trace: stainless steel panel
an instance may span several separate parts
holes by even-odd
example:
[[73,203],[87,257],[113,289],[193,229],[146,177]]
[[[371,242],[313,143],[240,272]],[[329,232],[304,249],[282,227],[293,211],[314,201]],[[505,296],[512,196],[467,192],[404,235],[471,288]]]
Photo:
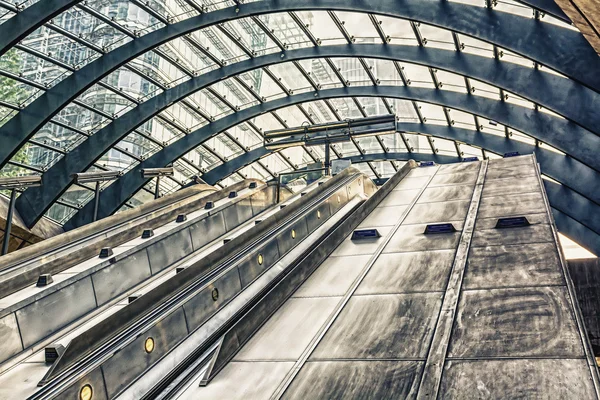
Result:
[[[196,329],[215,313],[219,309],[233,298],[238,295],[241,289],[240,278],[237,269],[233,268],[222,276],[183,305],[183,307],[189,331]],[[218,299],[215,301],[212,296],[212,292],[215,287],[218,291]]]
[[23,350],[21,339],[19,333],[19,327],[18,327],[15,315],[11,313],[1,319],[0,320],[0,362],[5,360]]
[[459,304],[449,348],[449,357],[565,357],[572,358],[583,357],[583,350],[565,287],[540,287],[509,289],[475,290],[463,291]]
[[91,275],[98,305],[102,305],[128,289],[138,284],[151,276],[151,271],[147,254],[145,249],[133,254],[109,266],[98,271]]
[[412,361],[320,361],[306,363],[283,396],[282,399],[411,399],[416,397],[423,363]]
[[382,236],[383,237],[376,239],[370,240],[350,241],[351,234],[336,248],[332,255],[336,256],[359,255],[373,254],[384,238],[390,231],[392,227],[382,227],[377,229]]
[[189,230],[191,237],[194,250],[198,250],[207,244],[226,233],[226,228],[222,212],[217,212],[218,213],[209,216],[189,226]]
[[400,181],[393,191],[403,190],[420,189],[424,187],[427,183],[429,179],[429,176],[411,177],[409,172],[409,175]]
[[539,224],[526,227],[503,229],[488,229],[480,230],[476,229],[473,235],[471,246],[476,247],[486,246],[490,244],[499,245],[522,244],[534,243],[553,242],[554,240],[550,225],[546,224]]
[[[178,308],[144,334],[138,337],[127,346],[102,364],[102,370],[107,391],[109,398],[113,398],[132,381],[175,346],[178,342],[184,338],[187,333],[185,318],[184,313],[182,308]],[[154,339],[154,350],[150,353],[146,352],[144,346],[145,340],[150,337]]]
[[440,165],[437,175],[450,174],[466,172],[478,172],[481,164],[481,162],[464,162],[462,163],[457,163]]
[[331,216],[329,204],[325,203],[322,203],[317,207],[318,208],[306,217],[306,221],[308,232],[312,232],[325,221]]
[[470,200],[473,194],[474,186],[472,185],[458,185],[456,186],[451,186],[433,187],[425,189],[416,204],[425,203],[460,200]]
[[540,213],[545,211],[545,206],[543,198],[540,192],[535,193],[515,194],[482,198],[478,213],[477,218],[503,217],[510,216],[517,216]]
[[540,193],[540,186],[538,176],[528,176],[518,179],[511,178],[490,180],[485,181],[482,196],[483,197],[501,196],[506,195],[527,193],[536,192]]
[[238,361],[245,360],[297,360],[319,330],[340,300],[340,297],[323,297],[321,298],[291,298],[275,313],[241,349],[234,359]]
[[22,308],[16,312],[17,321],[19,325],[24,346],[28,347],[90,311],[94,309],[96,306],[91,278],[89,276]]
[[267,208],[275,204],[275,186],[264,189],[250,196],[250,201],[253,215],[257,215],[263,211]]
[[463,283],[463,288],[470,289],[514,287],[528,286],[563,285],[564,281],[556,248],[555,243],[540,243],[538,244],[503,246],[472,247],[470,251]]
[[193,383],[187,391],[180,397],[176,400],[188,400],[209,399],[244,400],[269,399],[283,379],[293,366],[294,362],[236,362],[234,361],[227,364],[222,371],[217,374],[210,384],[204,387],[198,387],[198,383]]
[[326,359],[378,359],[401,358],[422,358],[426,357],[429,345],[441,303],[442,294],[438,293],[404,294],[355,296],[350,299],[311,356],[311,360]]
[[446,287],[449,275],[454,259],[455,250],[441,250],[436,251],[409,253],[393,253],[380,255],[357,289],[356,294],[406,293],[411,292],[444,291]]
[[106,394],[101,370],[98,368],[85,376],[55,398],[60,399],[71,400],[80,399],[79,392],[84,385],[89,384],[92,388],[93,391],[92,400],[104,400],[109,398]]
[[409,190],[397,190],[391,191],[388,195],[379,205],[379,207],[393,206],[406,205],[410,204],[418,194],[421,191],[418,189],[413,189]]
[[[266,245],[254,252],[244,259],[237,267],[242,287],[246,287],[250,283],[256,278],[273,265],[281,258],[278,248],[277,240],[272,240]],[[258,264],[258,255],[261,254],[263,259],[263,264]]]
[[424,235],[426,225],[422,224],[414,225],[403,225],[398,229],[384,249],[384,253],[423,251],[432,250],[455,249],[459,241],[463,222],[453,222],[454,227],[457,229],[457,232],[445,234],[436,234]]
[[330,211],[332,215],[342,208],[348,201],[348,195],[346,187],[343,187],[334,194],[328,201],[330,207]]
[[470,204],[470,200],[460,200],[458,201],[453,201],[419,204],[415,204],[414,206],[403,223],[408,225],[409,224],[437,223],[451,221],[464,221]]
[[292,226],[277,236],[276,240],[278,245],[280,258],[282,257],[291,249],[307,236],[307,227],[305,219],[302,217],[299,221],[295,222]]
[[478,174],[478,169],[471,172],[452,173],[446,174],[439,174],[433,177],[429,186],[430,187],[442,186],[453,185],[460,185],[475,184]]
[[313,297],[340,296],[344,295],[354,280],[355,280],[370,258],[370,255],[361,256],[329,257],[292,296],[297,297]]
[[154,274],[168,267],[193,252],[192,242],[191,239],[190,232],[187,228],[179,231],[149,246],[147,249],[148,256],[152,272]]
[[566,360],[562,359],[526,359],[524,360],[510,360],[450,361],[446,364],[441,385],[439,399],[445,399],[592,399],[596,398],[595,391],[585,359]]
[[242,223],[248,220],[253,217],[253,212],[250,199],[249,198],[245,198],[227,207],[221,211],[223,214],[227,231],[230,231],[238,226]]
[[409,172],[407,176],[411,178],[418,177],[429,177],[436,173],[438,169],[437,167],[433,166],[429,166],[425,167],[418,167],[413,169]]
[[370,227],[393,226],[396,224],[402,215],[403,212],[407,209],[408,205],[401,205],[399,206],[382,207],[380,206],[374,209],[361,223],[358,228]]

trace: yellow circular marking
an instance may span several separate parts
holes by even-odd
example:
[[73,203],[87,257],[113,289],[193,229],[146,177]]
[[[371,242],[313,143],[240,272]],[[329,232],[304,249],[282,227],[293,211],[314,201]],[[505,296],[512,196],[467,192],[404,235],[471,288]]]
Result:
[[154,349],[155,347],[155,343],[153,338],[152,337],[148,337],[145,341],[144,346],[144,348],[147,353],[151,353]]
[[212,292],[211,293],[211,294],[213,301],[217,301],[219,296],[219,292],[217,288],[213,288]]
[[263,256],[264,255],[260,254],[258,256],[258,264],[261,265],[262,265],[264,260],[263,261]]
[[293,231],[292,229],[291,234],[292,239],[295,239],[296,237],[296,233],[294,229]]
[[321,219],[321,214],[319,209],[317,212],[317,218],[320,219]]
[[80,390],[79,395],[79,399],[82,400],[91,400],[93,395],[93,390],[91,386],[92,385],[86,384]]

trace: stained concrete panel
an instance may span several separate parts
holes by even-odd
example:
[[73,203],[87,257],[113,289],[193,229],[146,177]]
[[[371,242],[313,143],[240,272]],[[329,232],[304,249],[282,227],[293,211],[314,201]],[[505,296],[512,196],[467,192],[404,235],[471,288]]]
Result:
[[364,219],[359,226],[359,228],[370,227],[374,228],[384,226],[394,226],[399,220],[403,214],[403,212],[407,209],[407,205],[399,205],[401,206],[379,207],[375,208],[375,210]]
[[322,298],[291,298],[276,312],[242,348],[235,357],[236,361],[247,360],[297,360],[336,306],[340,302],[340,297],[324,297]]
[[449,348],[449,357],[561,357],[574,358],[583,356],[583,349],[571,309],[565,286],[509,289],[477,290],[463,291],[459,304]]
[[407,253],[400,253],[382,254],[376,261],[357,289],[356,294],[401,293],[435,291],[441,291],[445,290],[450,272],[454,259],[455,250],[443,250],[438,251]]
[[474,188],[474,185],[459,185],[453,186],[430,187],[424,190],[417,203],[425,203],[460,200],[471,200]]
[[312,297],[343,296],[368,262],[371,256],[368,255],[362,256],[330,257],[326,260],[318,268],[294,294],[293,297]]
[[[521,215],[526,217],[528,221],[531,225],[549,224],[549,217],[545,210],[540,210],[540,212],[533,214]],[[475,230],[494,229],[498,221],[499,217],[491,217],[489,218],[478,218],[476,221]]]
[[478,171],[473,171],[471,172],[464,172],[445,174],[438,175],[434,176],[429,185],[429,187],[443,186],[452,185],[463,185],[472,184],[474,185],[477,180],[478,175]]
[[513,287],[556,285],[563,285],[564,281],[556,247],[554,243],[541,243],[537,244],[502,246],[491,246],[471,248],[468,259],[462,288],[471,289]]
[[235,400],[244,400],[269,399],[283,379],[293,366],[294,362],[240,362],[232,361],[225,366],[214,378],[209,385],[203,387],[199,387],[197,382],[192,383],[189,390],[187,390],[176,400],[220,399]]
[[519,360],[452,360],[447,362],[444,371],[438,398],[443,399],[594,399],[596,396],[588,367],[584,359],[523,359]]
[[441,165],[439,166],[439,170],[437,174],[438,175],[450,174],[468,172],[478,172],[481,166],[481,162],[465,162],[461,163],[456,163]]
[[419,189],[412,189],[408,190],[395,190],[391,191],[385,199],[380,202],[379,207],[395,206],[404,205],[409,205],[413,201],[420,191]]
[[490,163],[486,175],[486,181],[497,179],[511,178],[515,179],[519,179],[537,174],[532,159],[528,160],[507,160],[507,162],[503,164],[496,164]]
[[418,389],[423,363],[412,361],[325,361],[313,362],[309,361],[304,366],[283,395],[282,399],[408,399],[415,398]]
[[392,227],[380,227],[378,230],[382,237],[377,239],[372,239],[356,241],[350,240],[351,235],[346,238],[336,249],[332,254],[334,256],[359,255],[373,254],[381,243],[383,243],[385,237],[390,231]]
[[414,206],[403,223],[406,224],[423,224],[436,223],[448,221],[461,221],[465,219],[469,206],[471,200],[461,200],[457,201],[451,201],[431,203],[417,204]]
[[519,194],[536,192],[540,193],[540,184],[537,176],[528,176],[519,179],[509,178],[489,180],[485,181],[482,194],[482,198],[495,196],[499,196]]
[[328,359],[363,359],[420,358],[426,357],[429,345],[441,303],[442,293],[417,293],[407,294],[352,296],[311,356],[311,360]]
[[423,251],[432,250],[455,249],[459,241],[462,227],[462,222],[452,222],[457,231],[453,233],[431,234],[424,234],[426,226],[422,224],[412,225],[404,225],[400,226],[384,249],[384,253]]
[[511,194],[482,198],[477,216],[479,218],[503,217],[516,215],[520,216],[522,215],[539,213],[545,211],[545,204],[541,192],[533,192],[535,193],[515,194]]
[[524,244],[535,243],[554,242],[554,237],[550,225],[546,224],[539,224],[523,227],[506,229],[488,229],[480,230],[476,229],[473,235],[471,247],[480,247],[489,245],[491,243],[498,245]]
[[420,189],[425,187],[430,178],[429,176],[413,177],[412,178],[409,173],[408,177],[403,178],[393,190],[394,191],[402,190],[402,191],[414,189]]

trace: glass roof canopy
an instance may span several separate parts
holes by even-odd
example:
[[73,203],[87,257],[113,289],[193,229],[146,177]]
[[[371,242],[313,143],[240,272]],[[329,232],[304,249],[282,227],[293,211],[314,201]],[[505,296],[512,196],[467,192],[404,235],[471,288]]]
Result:
[[[135,58],[97,82],[45,124],[0,171],[0,175],[42,174],[89,137],[140,104],[181,83],[225,66],[256,57],[296,49],[354,44],[399,45],[449,50],[471,54],[560,76],[558,72],[515,53],[469,36],[414,21],[364,13],[316,10],[268,14],[228,21],[181,36]],[[197,129],[219,119],[264,102],[322,89],[364,86],[405,86],[463,93],[516,105],[563,118],[549,110],[514,94],[467,76],[408,62],[356,57],[348,58],[332,57],[287,61],[228,77],[174,103],[139,126],[106,152],[91,169],[131,170],[144,160]],[[237,5],[237,1],[191,0],[99,0],[77,3],[29,35],[0,58],[0,124],[4,124],[43,93],[89,63],[143,35],[199,14]],[[395,113],[400,122],[453,126],[538,146],[538,140],[513,128],[464,111],[420,101],[381,97],[347,97],[306,102],[265,113],[224,131],[189,152],[175,162],[175,177],[161,180],[161,194],[176,191],[193,179],[251,150],[262,147],[264,131],[300,125],[304,122],[317,123],[390,113]],[[459,157],[499,157],[491,151],[450,140],[413,133],[395,133],[334,145],[332,155],[338,157],[386,153],[415,153],[417,158],[435,154]],[[288,148],[266,156],[222,179],[217,185],[227,186],[246,177],[269,180],[278,173],[299,168],[323,158],[323,148]],[[93,187],[73,184],[47,212],[46,216],[60,223],[65,222],[93,197]],[[539,12],[521,2],[506,0],[492,3],[494,12],[513,14],[571,30],[576,28],[562,20]],[[368,161],[358,167],[374,178],[387,177],[401,166],[402,160]],[[131,207],[154,198],[154,181],[149,181],[124,207]],[[0,2],[0,25],[16,15],[16,6]],[[462,0],[457,2],[480,8],[487,6],[485,1]],[[19,4],[20,9],[31,6],[35,0]],[[559,153],[556,149],[544,142],[544,148]]]

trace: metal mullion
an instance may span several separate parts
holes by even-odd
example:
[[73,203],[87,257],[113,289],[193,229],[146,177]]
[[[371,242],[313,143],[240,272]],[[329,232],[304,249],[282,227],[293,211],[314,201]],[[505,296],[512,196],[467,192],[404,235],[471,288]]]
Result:
[[188,165],[192,167],[194,169],[199,172],[202,172],[201,168],[195,164],[190,160],[189,160],[185,157],[183,156],[178,159],[184,162]]
[[453,31],[451,31],[456,51],[460,52],[460,51],[464,50],[464,46],[465,47],[463,43],[461,43],[460,39],[457,33]]
[[14,13],[18,13],[23,10],[19,7],[14,5],[14,4],[7,2],[3,0],[0,0],[0,6]]
[[226,161],[225,158],[218,153],[207,145],[207,144],[203,142],[197,147],[201,147],[205,149],[205,150],[216,158],[223,163],[227,162]]
[[419,46],[422,47],[427,43],[427,41],[422,35],[419,29],[419,24],[413,21],[409,21],[414,34]]
[[317,84],[314,80],[298,61],[293,61],[293,63],[303,76],[315,90],[319,90],[321,88],[320,84]]
[[42,53],[37,50],[27,47],[23,45],[18,44],[14,46],[14,47],[20,50],[43,60],[51,63],[58,66],[71,72],[75,71],[74,67],[59,60],[55,59],[51,57],[46,54]]
[[272,32],[272,30],[267,27],[262,20],[255,16],[251,17],[251,18],[254,23],[276,44],[281,50],[285,50],[287,49],[287,45],[281,42],[277,36]]
[[96,109],[80,100],[72,100],[72,104],[75,104],[79,106],[97,114],[105,118],[110,120],[114,120],[115,118],[114,116],[107,113],[103,111]]
[[359,58],[359,61],[361,65],[367,74],[373,85],[376,86],[379,84],[379,80],[375,77],[370,67],[363,58]]
[[359,100],[355,97],[352,97],[352,99],[354,103],[363,117],[367,117],[368,116]]
[[246,153],[248,152],[247,148],[240,143],[239,140],[232,135],[226,130],[227,131],[220,132],[229,138],[233,143]]
[[28,142],[34,145],[45,148],[63,155],[67,153],[67,152],[61,149],[51,145],[38,141],[34,139],[29,139]]
[[189,134],[190,132],[189,128],[185,128],[185,127],[179,125],[179,123],[171,120],[160,114],[157,114],[155,117],[174,128],[185,135]]
[[232,78],[258,101],[262,103],[265,101],[256,91],[248,86],[239,76],[236,76]]
[[[455,46],[455,50],[458,52],[464,51],[464,45],[461,41],[457,33],[453,31],[452,34]],[[475,91],[471,84],[469,77],[463,76],[468,95],[470,95]],[[481,125],[477,115],[473,114],[474,121],[476,129],[479,133],[481,130]]]
[[162,148],[164,148],[164,145],[155,138],[137,129],[140,127],[138,126],[139,127],[132,131],[132,132],[137,134],[150,141],[156,145]]
[[90,49],[98,53],[103,54],[105,53],[104,49],[72,33],[67,31],[61,27],[58,26],[52,23],[47,23],[45,27],[54,31]]
[[[355,97],[352,97],[353,100],[355,104],[359,109],[363,117],[368,117],[368,116],[359,100]],[[381,148],[384,153],[387,153],[388,151],[379,135],[375,135],[376,139],[378,142]]]
[[218,29],[237,46],[248,56],[252,59],[255,55],[255,52],[250,49],[241,41],[241,37],[235,38],[232,33],[228,31],[228,29],[221,25],[216,25],[217,29]]
[[433,154],[437,154],[438,152],[439,151],[435,148],[434,141],[430,135],[426,136],[431,149],[433,153]]
[[80,3],[76,5],[79,8],[100,20],[117,30],[126,35],[133,38],[135,34],[127,29],[126,27],[122,26],[114,21],[110,18],[94,9],[88,6],[84,3]]
[[396,61],[393,62],[397,72],[400,77],[402,81],[404,86],[409,86],[412,84],[411,83],[410,79],[407,78],[405,73],[404,71],[404,67],[403,67]]
[[325,60],[333,71],[341,83],[346,87],[349,83],[342,75],[339,68],[328,58],[325,58]]
[[45,171],[37,167],[32,166],[28,165],[18,162],[10,160],[9,161],[8,159],[7,164],[15,166],[29,170],[31,170],[31,171],[43,174]]
[[408,142],[408,140],[406,137],[404,132],[398,132],[408,152],[410,153],[414,150],[413,149]]
[[457,141],[453,141],[458,157],[461,158],[463,155],[463,153],[460,148],[460,143]]
[[[257,164],[265,171],[270,175],[272,176],[270,177],[276,178],[276,177],[275,173],[265,166],[261,161],[261,159],[260,159],[256,161],[256,165]],[[252,164],[248,165],[249,166]]]
[[303,108],[301,104],[297,104],[296,107],[298,108],[311,124],[315,124],[315,120],[312,117],[308,112],[308,111]]
[[190,101],[186,99],[183,99],[179,101],[191,110],[197,115],[209,122],[213,121],[214,117],[207,114],[201,109],[199,105],[195,105],[190,102]]
[[333,11],[327,11],[327,12],[332,19],[337,28],[338,28],[346,40],[349,44],[353,43],[355,41],[354,37],[349,34],[341,20],[338,17]]
[[279,78],[276,77],[268,67],[264,67],[263,70],[281,89],[283,92],[289,95],[293,91],[290,89],[285,87]]
[[27,85],[40,90],[46,90],[47,88],[42,84],[32,81],[21,76],[8,71],[2,70],[0,70],[0,76],[3,76],[16,81]]
[[[289,125],[275,112],[277,111],[274,111],[270,113],[284,128],[289,128]],[[316,161],[317,160],[313,154],[305,147],[307,146],[302,145],[301,148],[305,150],[305,151],[313,161]]]
[[204,13],[205,11],[201,6],[197,4],[192,0],[182,0],[191,7],[193,8],[200,14]]
[[395,114],[393,109],[386,97],[382,97],[380,98],[386,108],[387,112],[390,114]]
[[390,37],[385,35],[380,23],[373,14],[368,14],[369,18],[371,21],[380,38],[384,44],[390,42]]
[[85,132],[82,130],[75,127],[70,126],[65,123],[59,121],[52,118],[49,122],[68,130],[72,131],[82,136],[87,137],[86,138],[90,136],[90,133]]
[[113,149],[122,153],[128,156],[138,162],[141,162],[142,160],[141,158],[135,155],[131,152],[118,146],[119,145],[113,145],[112,147],[107,150]]
[[[341,121],[342,119],[338,112],[333,106],[328,99],[323,100],[338,121]],[[360,154],[364,154],[364,153],[360,146],[356,143],[355,139],[351,136],[350,135],[350,139]]]
[[370,161],[367,161],[366,163],[377,178],[380,178],[380,174],[377,171],[373,166]]
[[[493,51],[494,57],[499,63],[502,56],[502,53],[495,44],[494,46],[493,44]],[[499,88],[500,98],[501,101],[505,101],[505,94],[503,89],[501,88]],[[485,0],[487,1],[489,0]]]
[[160,89],[164,91],[168,88],[161,82],[155,78],[147,74],[145,74],[140,70],[134,66],[129,64],[125,64],[123,67],[135,73],[144,79],[156,86]]
[[148,2],[144,3],[138,0],[129,0],[129,1],[148,13],[149,14],[161,22],[166,25],[169,25],[169,19],[168,21],[169,16],[165,17],[159,13],[159,12],[148,6]]
[[433,82],[436,89],[438,89],[441,87],[441,83],[439,80],[435,69],[431,67],[428,67],[429,72]]
[[114,93],[135,104],[138,105],[140,104],[140,101],[131,95],[122,90],[121,90],[110,85],[102,81],[98,81],[97,84],[102,87]]
[[236,112],[238,111],[238,108],[214,89],[211,87],[207,87],[204,89],[209,92],[233,111]]
[[207,49],[202,46],[191,34],[182,36],[182,39],[189,43],[193,47],[195,48],[220,67],[225,65],[222,60],[219,59]]
[[161,57],[178,69],[190,77],[194,77],[195,76],[194,71],[191,70],[181,63],[168,54],[163,50],[159,48],[155,48],[154,51],[156,53]]
[[398,170],[398,168],[393,160],[391,160],[389,161],[393,168],[396,173]]
[[443,106],[443,111],[448,125],[450,126],[454,125],[454,121],[452,119],[450,115],[450,109],[446,107]]
[[295,12],[289,12],[290,17],[291,17],[298,26],[306,36],[307,36],[314,46],[318,46],[321,44],[320,40],[316,38],[300,18]]

